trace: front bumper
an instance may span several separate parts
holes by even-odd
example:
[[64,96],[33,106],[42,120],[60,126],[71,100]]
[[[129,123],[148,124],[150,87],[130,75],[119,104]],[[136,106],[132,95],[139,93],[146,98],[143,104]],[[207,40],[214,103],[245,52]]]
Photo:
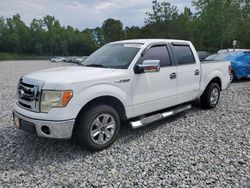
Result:
[[15,124],[18,128],[27,132],[35,134],[41,137],[49,138],[64,139],[70,139],[72,135],[73,129],[75,123],[75,119],[59,121],[55,121],[43,120],[35,119],[24,116],[14,110],[13,113],[14,120]]

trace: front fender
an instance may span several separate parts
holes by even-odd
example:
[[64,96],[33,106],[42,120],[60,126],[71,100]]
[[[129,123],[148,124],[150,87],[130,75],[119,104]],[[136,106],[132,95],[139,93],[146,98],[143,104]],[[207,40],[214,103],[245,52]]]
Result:
[[94,84],[96,85],[92,85],[86,88],[75,96],[74,101],[72,101],[76,109],[74,111],[78,112],[77,113],[77,115],[80,111],[87,103],[96,98],[104,96],[109,96],[114,97],[120,101],[123,105],[125,109],[127,115],[129,116],[131,109],[130,111],[132,104],[132,100],[131,96],[128,91],[131,91],[128,89],[130,89],[129,85],[124,84],[123,87],[119,87],[113,84]]

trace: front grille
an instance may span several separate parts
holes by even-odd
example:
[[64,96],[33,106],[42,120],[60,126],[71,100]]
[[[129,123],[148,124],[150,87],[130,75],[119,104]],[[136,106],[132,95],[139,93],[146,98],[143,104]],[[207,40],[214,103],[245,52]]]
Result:
[[39,102],[41,90],[43,84],[39,81],[36,82],[35,80],[24,78],[22,77],[19,82],[17,92],[17,104],[23,108],[24,108],[31,111],[39,112]]
[[31,105],[28,105],[23,103],[19,101],[18,102],[19,104],[24,107],[30,109],[32,108]]

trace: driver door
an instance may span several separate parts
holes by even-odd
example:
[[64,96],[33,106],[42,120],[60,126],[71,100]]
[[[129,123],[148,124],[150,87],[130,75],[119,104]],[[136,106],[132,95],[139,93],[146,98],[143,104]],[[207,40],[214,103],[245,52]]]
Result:
[[172,62],[169,54],[169,50],[166,44],[161,45],[156,45],[149,48],[138,61],[137,64],[141,64],[145,60],[160,60],[160,72],[153,72],[134,74],[132,85],[133,107],[133,117],[145,114],[172,106],[176,105],[176,84],[177,86],[176,77],[176,66]]

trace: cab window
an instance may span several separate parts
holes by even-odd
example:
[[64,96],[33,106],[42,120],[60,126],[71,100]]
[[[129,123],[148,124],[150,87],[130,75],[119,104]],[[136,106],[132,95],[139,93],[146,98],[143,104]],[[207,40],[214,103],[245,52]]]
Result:
[[154,46],[150,48],[145,52],[145,53],[138,61],[139,64],[142,64],[144,60],[160,60],[160,66],[163,67],[169,66],[172,65],[171,62],[170,58],[169,53],[166,46]]
[[194,64],[195,62],[195,60],[192,52],[189,46],[190,45],[173,45],[173,51],[175,56],[176,62],[177,60],[177,65],[181,65]]

